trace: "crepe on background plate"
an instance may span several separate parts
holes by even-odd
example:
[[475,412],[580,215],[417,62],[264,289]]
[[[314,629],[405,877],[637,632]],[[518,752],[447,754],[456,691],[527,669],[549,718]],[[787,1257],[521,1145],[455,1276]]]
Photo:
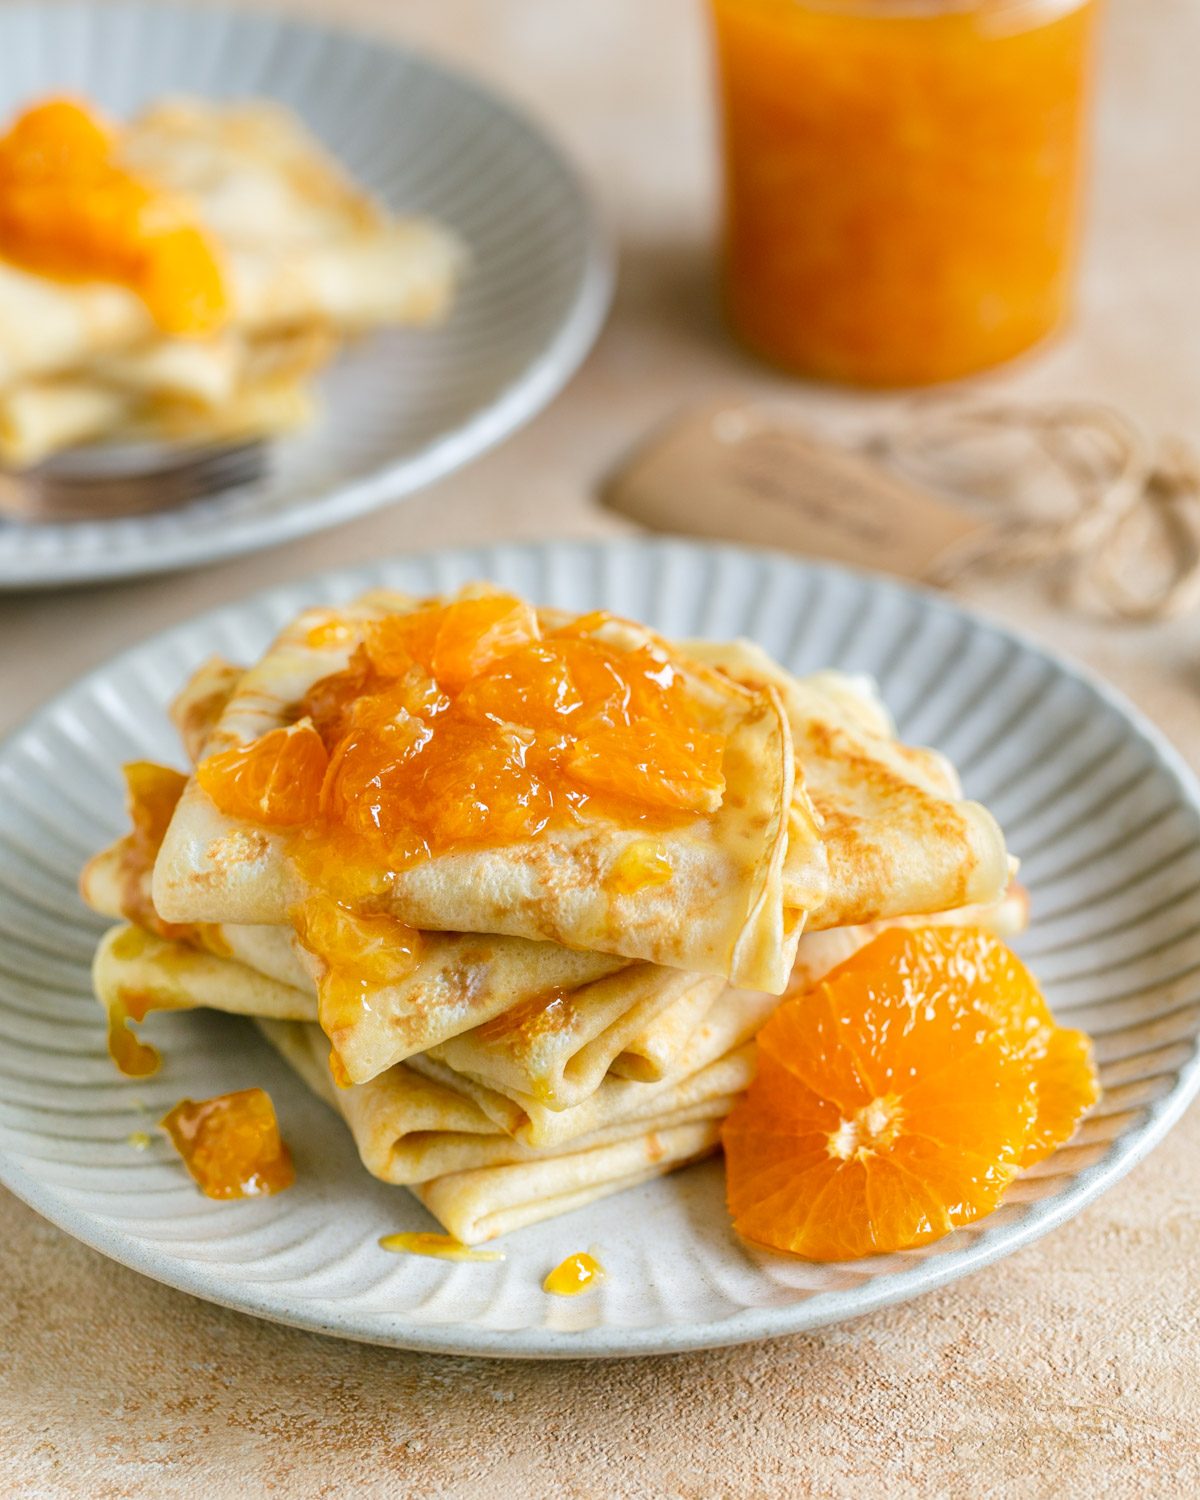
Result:
[[64,448],[97,439],[199,443],[235,440],[284,432],[311,419],[314,408],[308,380],[350,338],[379,327],[427,325],[446,316],[466,258],[450,231],[420,219],[395,219],[350,181],[292,113],[271,102],[229,103],[179,99],[154,104],[116,135],[116,160],[150,187],[190,206],[200,227],[216,247],[227,307],[217,330],[200,336],[176,337],[162,329],[136,290],[102,278],[66,280],[0,259],[0,458],[13,467],[26,467]]

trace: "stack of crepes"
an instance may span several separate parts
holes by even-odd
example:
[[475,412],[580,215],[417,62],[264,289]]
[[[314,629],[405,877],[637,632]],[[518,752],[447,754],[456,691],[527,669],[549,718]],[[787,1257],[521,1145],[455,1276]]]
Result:
[[430,221],[394,219],[350,180],[288,110],[265,102],[225,104],[183,99],[154,105],[124,128],[113,128],[76,101],[63,99],[32,107],[0,141],[0,458],[11,467],[26,467],[64,448],[94,440],[232,441],[282,432],[306,421],[314,410],[307,380],[348,338],[380,326],[430,323],[447,312],[464,257],[456,237]]
[[369,1172],[407,1188],[465,1245],[561,1213],[714,1152],[723,1120],[752,1079],[755,1033],[784,994],[807,988],[887,924],[919,919],[1019,930],[1025,911],[999,829],[986,809],[962,799],[956,773],[939,753],[904,746],[868,683],[831,672],[795,679],[749,642],[671,644],[638,625],[601,613],[572,618],[478,587],[446,602],[375,593],[343,609],[304,612],[249,671],[217,660],[202,667],[172,707],[195,772],[190,777],[145,763],[128,768],[134,831],[90,862],[81,889],[93,909],[126,922],[103,937],[93,970],[115,1057],[129,1072],[149,1072],[156,1060],[126,1027],[152,1009],[207,1006],[252,1017],[301,1077],[346,1120]]

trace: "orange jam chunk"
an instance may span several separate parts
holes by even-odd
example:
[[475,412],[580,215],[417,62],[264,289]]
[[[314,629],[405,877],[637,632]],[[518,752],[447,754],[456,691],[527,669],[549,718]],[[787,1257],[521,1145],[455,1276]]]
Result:
[[932,927],[887,931],[841,965],[811,992],[783,1004],[760,1033],[756,1080],[725,1126],[728,1198],[737,1231],[758,1244],[817,1260],[845,1259],[923,1245],[992,1211],[1020,1169],[1067,1141],[1099,1092],[1088,1038],[1056,1026],[1028,970],[997,939],[979,930]]
[[296,826],[311,820],[318,812],[328,757],[323,741],[311,724],[302,723],[272,730],[251,743],[207,757],[197,768],[197,781],[219,809],[229,815],[272,827]]
[[385,676],[400,676],[414,663],[448,692],[456,693],[505,654],[539,639],[537,616],[529,605],[511,596],[496,593],[460,599],[446,606],[427,606],[406,615],[393,615],[372,623],[367,632],[366,649],[373,666]]
[[[320,741],[328,756],[314,810],[312,788],[321,756],[311,747],[312,767],[289,769],[287,808],[268,819],[262,788],[273,783],[284,730],[201,765],[200,783],[223,810],[262,822],[302,827],[305,837],[292,851],[320,886],[345,898],[375,893],[365,870],[397,870],[441,852],[532,838],[547,826],[603,814],[665,826],[714,812],[722,802],[724,741],[691,693],[666,647],[650,640],[626,650],[583,632],[585,621],[544,632],[535,610],[512,595],[474,595],[367,622],[347,666],[313,683],[293,711],[293,733]],[[589,616],[586,628],[602,632],[610,617]]]
[[119,137],[83,104],[66,98],[49,100],[24,112],[0,140],[0,255],[36,273],[73,281],[116,281],[139,295],[163,331],[183,335],[209,333],[223,322],[228,306],[216,249],[182,200],[139,179],[118,165]]
[[590,790],[617,795],[632,795],[644,805],[701,812],[714,812],[720,807],[724,790],[722,767],[724,738],[701,731],[642,720],[629,725],[607,726],[579,738],[567,752],[566,764],[572,776]]
[[645,888],[664,884],[671,879],[674,872],[669,853],[658,840],[638,839],[626,847],[612,864],[605,880],[606,888],[617,895],[628,895]]
[[161,1121],[194,1180],[206,1195],[215,1199],[231,1199],[275,1194],[292,1185],[295,1173],[290,1152],[282,1140],[271,1099],[263,1089],[253,1088],[200,1101],[182,1100]]
[[[162,1058],[156,1048],[140,1039],[130,1028],[143,1022],[152,1011],[190,1009],[192,1004],[185,994],[166,985],[160,985],[152,989],[135,990],[125,986],[100,994],[107,1016],[107,1045],[110,1056],[120,1072],[129,1077],[147,1077],[157,1073]],[[141,956],[152,941],[140,927],[132,926],[115,935],[111,950],[114,957],[121,960],[135,960]]]
[[462,1262],[496,1262],[505,1260],[505,1252],[498,1250],[481,1250],[467,1246],[448,1235],[424,1231],[395,1233],[381,1237],[378,1242],[381,1248],[392,1253],[408,1254]]

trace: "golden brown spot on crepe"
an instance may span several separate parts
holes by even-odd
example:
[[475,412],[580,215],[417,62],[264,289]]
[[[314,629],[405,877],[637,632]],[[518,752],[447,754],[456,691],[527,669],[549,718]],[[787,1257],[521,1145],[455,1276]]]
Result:
[[222,1200],[275,1194],[292,1185],[295,1175],[290,1152],[281,1138],[272,1101],[263,1089],[254,1088],[198,1101],[183,1099],[160,1121],[197,1184],[208,1197]]
[[855,788],[855,797],[843,797],[822,787],[814,770],[807,786],[822,825],[821,837],[827,849],[832,885],[855,912],[855,921],[868,921],[880,916],[879,898],[894,885],[897,873],[895,859],[871,834],[858,806],[859,799],[873,807],[875,822],[886,820],[890,829],[889,842],[894,848],[897,834],[905,834],[926,849],[946,850],[944,877],[953,881],[949,890],[941,884],[939,904],[949,907],[964,901],[977,860],[967,836],[964,820],[952,803],[930,793],[861,749],[853,737],[826,723],[814,720],[805,729],[806,750],[798,756],[803,765],[807,752],[815,765],[821,761],[837,763],[842,780]]
[[649,1162],[655,1163],[663,1159],[665,1152],[665,1147],[658,1133],[651,1133],[646,1139],[646,1155]]
[[209,659],[199,667],[170,705],[170,715],[191,761],[198,760],[216,729],[219,721],[244,673],[244,669],[218,656]]
[[390,1252],[424,1256],[448,1260],[472,1262],[496,1262],[505,1260],[505,1252],[498,1250],[482,1250],[466,1246],[448,1235],[431,1232],[404,1232],[381,1237],[378,1242],[381,1248]]
[[578,1252],[566,1258],[548,1274],[543,1283],[543,1290],[551,1295],[562,1296],[575,1296],[595,1288],[606,1276],[605,1268],[591,1252]]
[[[214,866],[224,866],[228,867],[252,863],[262,858],[270,850],[270,840],[264,833],[246,829],[236,829],[223,834],[209,844],[205,852],[207,861]],[[228,877],[220,876],[221,881]]]
[[229,693],[223,689],[215,688],[203,696],[190,700],[180,715],[178,721],[179,732],[186,743],[203,744],[215,728],[229,700]]

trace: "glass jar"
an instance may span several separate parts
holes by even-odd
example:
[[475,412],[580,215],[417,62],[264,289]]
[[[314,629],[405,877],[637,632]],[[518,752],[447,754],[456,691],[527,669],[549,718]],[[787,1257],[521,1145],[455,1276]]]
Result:
[[966,375],[1016,355],[1057,327],[1069,311],[1077,246],[1096,0],[711,0],[720,81],[725,162],[724,295],[729,320],[738,336],[758,353],[796,373],[874,386],[922,384]]

